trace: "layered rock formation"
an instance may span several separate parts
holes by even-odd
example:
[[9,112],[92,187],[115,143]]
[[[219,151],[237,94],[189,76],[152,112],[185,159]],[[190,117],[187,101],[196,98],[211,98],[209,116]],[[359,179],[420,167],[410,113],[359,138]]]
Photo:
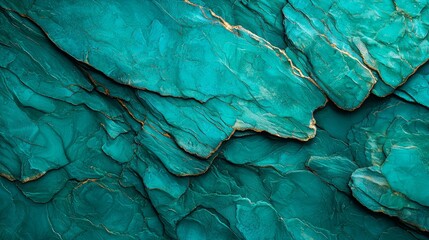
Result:
[[0,239],[386,239],[429,239],[429,68],[429,4],[424,0],[402,1],[240,0],[153,1],[149,0],[107,1],[0,0],[0,157]]

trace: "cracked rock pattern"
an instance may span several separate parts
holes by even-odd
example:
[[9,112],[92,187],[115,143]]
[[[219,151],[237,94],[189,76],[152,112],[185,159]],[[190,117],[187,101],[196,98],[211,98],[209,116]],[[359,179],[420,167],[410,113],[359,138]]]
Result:
[[0,0],[0,239],[338,239],[429,239],[429,62],[429,3],[425,0],[335,0],[132,0],[128,1]]

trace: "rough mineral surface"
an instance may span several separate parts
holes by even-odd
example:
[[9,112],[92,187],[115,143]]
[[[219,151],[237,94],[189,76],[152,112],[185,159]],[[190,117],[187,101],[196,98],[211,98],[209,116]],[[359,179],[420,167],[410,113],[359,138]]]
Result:
[[429,3],[424,0],[192,0],[94,0],[0,0],[0,239],[209,239],[369,239],[380,240],[429,239],[429,62]]

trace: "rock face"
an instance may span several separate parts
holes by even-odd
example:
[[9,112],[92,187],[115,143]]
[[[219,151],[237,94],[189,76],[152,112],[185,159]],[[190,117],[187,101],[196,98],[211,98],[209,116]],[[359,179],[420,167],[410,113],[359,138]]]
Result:
[[0,0],[0,239],[385,239],[429,239],[429,62],[429,3],[423,0],[403,1],[250,0],[190,1],[145,0],[107,1]]

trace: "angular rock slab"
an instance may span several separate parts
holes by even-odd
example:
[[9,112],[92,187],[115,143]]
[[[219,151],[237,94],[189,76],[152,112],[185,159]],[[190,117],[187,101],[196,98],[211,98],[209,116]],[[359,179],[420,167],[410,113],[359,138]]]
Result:
[[354,196],[363,204],[373,211],[383,212],[389,215],[398,217],[405,222],[415,226],[425,231],[429,230],[429,200],[428,189],[429,174],[428,165],[429,147],[427,139],[429,138],[429,110],[424,107],[404,102],[397,99],[393,98],[375,108],[366,119],[352,128],[349,134],[349,142],[357,164],[361,167],[352,174],[350,185]]
[[304,53],[313,69],[316,81],[336,105],[344,109],[351,110],[359,106],[369,93],[376,83],[378,78],[382,81],[381,86],[376,88],[375,93],[381,96],[385,95],[406,81],[409,76],[428,59],[429,43],[427,36],[429,29],[429,9],[425,0],[406,1],[333,1],[295,1],[289,1],[284,10],[286,35],[297,50]]
[[[312,236],[316,239],[378,239],[384,234],[387,238],[395,236],[390,229],[396,229],[400,235],[413,239],[412,234],[398,227],[397,223],[385,216],[380,215],[374,216],[366,209],[358,205],[353,204],[354,200],[325,183],[317,176],[306,170],[292,170],[283,174],[270,167],[260,168],[234,164],[218,159],[206,173],[200,176],[189,178],[176,178],[155,164],[150,165],[148,169],[139,172],[144,179],[158,179],[154,181],[145,181],[149,196],[165,225],[166,232],[178,239],[183,239],[187,236],[211,234],[211,231],[202,232],[201,227],[202,222],[210,222],[212,228],[221,237],[237,239],[260,239],[266,237],[272,239],[304,239],[308,236]],[[207,213],[196,221],[195,217],[202,211]],[[314,217],[315,212],[319,213],[318,218]],[[185,229],[184,225],[195,227]]]
[[[91,94],[93,87],[87,80],[78,67],[56,49],[33,23],[15,14],[1,11],[0,16],[0,46],[2,54],[0,66],[0,83],[2,87],[0,93],[1,103],[0,131],[1,147],[0,174],[11,180],[18,180],[24,182],[35,180],[51,170],[55,170],[63,167],[72,168],[100,153],[101,141],[108,142],[107,134],[100,126],[117,126],[122,132],[126,132],[129,127],[123,124],[123,120],[115,122],[110,119],[121,118],[122,114],[118,104],[104,99],[97,93]],[[97,159],[109,161],[107,155]],[[113,130],[112,135],[116,134]]]
[[426,107],[429,107],[429,63],[426,63],[420,68],[409,78],[407,82],[395,91],[396,95],[408,101],[418,103]]
[[[103,146],[103,151],[117,161],[122,162],[128,162],[136,157],[141,161],[154,158],[161,162],[171,173],[180,176],[198,175],[204,173],[210,167],[211,163],[217,154],[213,154],[207,159],[202,159],[183,150],[175,139],[167,132],[172,130],[176,133],[183,134],[187,134],[192,137],[193,129],[186,131],[188,126],[193,127],[192,123],[183,126],[183,129],[176,127],[152,105],[151,99],[159,100],[159,96],[155,94],[143,92],[130,87],[118,84],[100,73],[87,69],[86,73],[91,81],[96,87],[97,91],[105,95],[106,97],[116,99],[122,107],[122,110],[131,118],[127,121],[132,129],[131,135],[124,139],[116,140],[114,145]],[[161,103],[172,102],[171,98],[166,97],[166,99],[160,99]],[[135,142],[130,149],[126,144],[130,142]],[[140,98],[139,96],[148,96],[144,99]],[[195,146],[202,148],[203,144]],[[180,103],[184,99],[177,99]],[[170,109],[175,106],[170,104]],[[119,146],[120,153],[117,151]]]
[[[262,39],[240,28],[234,28],[207,9],[188,2],[154,1],[131,1],[126,6],[117,1],[103,2],[93,5],[84,0],[71,4],[55,1],[37,1],[31,4],[24,2],[15,4],[8,2],[1,4],[6,8],[13,9],[33,19],[47,34],[55,44],[76,59],[91,65],[119,83],[139,89],[145,89],[161,95],[196,100],[194,101],[177,101],[172,108],[186,109],[202,103],[201,117],[203,121],[192,119],[202,132],[193,132],[196,137],[172,131],[169,132],[184,150],[201,157],[207,158],[236,130],[252,129],[256,131],[265,131],[278,136],[307,140],[314,137],[315,130],[312,112],[325,104],[325,97],[314,83],[297,73],[290,63],[288,57],[278,50],[273,48]],[[200,140],[211,134],[210,130],[223,124],[222,119],[212,119],[206,111],[213,111],[221,115],[228,115],[233,121],[226,123],[214,139]],[[164,107],[163,98],[152,104],[164,116],[168,115],[170,110]],[[88,21],[75,21],[75,19],[88,19]],[[118,33],[112,35],[112,29]],[[212,102],[215,107],[208,107]],[[105,12],[111,13],[108,18]]]
[[[422,64],[427,60],[428,52],[425,34],[428,30],[427,11],[424,7],[427,2],[423,1],[414,2],[414,9],[403,2],[360,3],[336,2],[326,2],[322,3],[307,1],[247,1],[200,1],[193,1],[202,6],[209,8],[231,25],[236,25],[244,28],[266,40],[274,46],[283,49],[297,69],[308,78],[314,79],[317,83],[340,108],[352,110],[359,106],[371,91],[378,96],[383,97],[393,93],[396,87],[400,86]],[[416,15],[407,15],[414,10]],[[408,33],[400,36],[402,30]],[[396,10],[392,10],[392,6],[396,6]],[[376,5],[376,10],[370,8]],[[281,25],[285,19],[285,26]],[[375,34],[374,40],[370,39]]]

